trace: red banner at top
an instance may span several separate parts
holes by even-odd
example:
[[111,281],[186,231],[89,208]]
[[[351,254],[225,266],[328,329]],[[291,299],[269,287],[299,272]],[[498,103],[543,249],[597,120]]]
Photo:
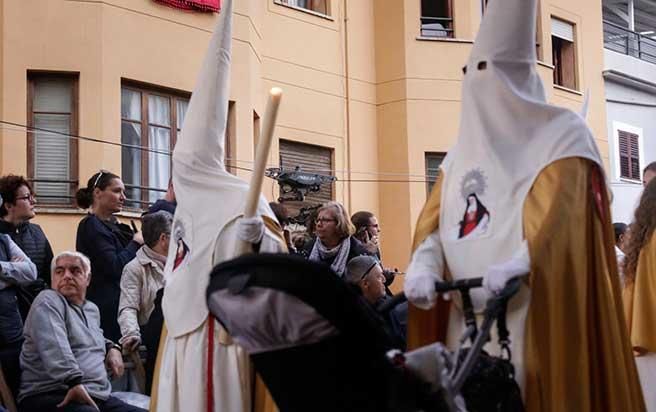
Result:
[[209,12],[219,12],[220,8],[220,0],[153,0],[156,2],[160,3],[176,8],[186,10],[202,11]]

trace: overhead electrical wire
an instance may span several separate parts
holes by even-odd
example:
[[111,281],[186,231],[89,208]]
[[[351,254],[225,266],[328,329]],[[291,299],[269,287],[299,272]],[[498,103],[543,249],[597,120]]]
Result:
[[[159,150],[137,145],[115,142],[97,138],[68,133],[21,124],[4,120],[0,120],[0,124],[10,126],[10,127],[0,126],[0,130],[5,130],[32,133],[46,133],[61,136],[66,138],[103,144],[169,156],[173,153],[167,150]],[[417,180],[387,179],[337,179],[337,182],[386,183],[426,183],[434,181],[427,178],[433,178],[433,176],[403,173],[387,172],[350,171],[351,174],[360,174],[378,176],[417,178]],[[244,171],[252,172],[253,170],[246,167],[236,165],[231,163],[254,164],[254,161],[230,158],[226,158],[227,163],[226,167]],[[303,167],[301,171],[315,173],[324,172],[330,174],[346,174],[347,170],[331,170],[309,167]],[[433,171],[438,172],[440,169],[428,168],[427,171]],[[276,165],[269,165],[274,168],[280,167]]]

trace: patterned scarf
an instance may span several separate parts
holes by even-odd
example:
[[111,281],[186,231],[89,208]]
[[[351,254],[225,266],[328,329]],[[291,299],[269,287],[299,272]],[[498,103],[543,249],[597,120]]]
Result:
[[339,245],[331,249],[327,248],[318,237],[309,256],[310,261],[322,262],[334,258],[331,268],[339,277],[343,277],[350,252],[350,237],[346,237]]

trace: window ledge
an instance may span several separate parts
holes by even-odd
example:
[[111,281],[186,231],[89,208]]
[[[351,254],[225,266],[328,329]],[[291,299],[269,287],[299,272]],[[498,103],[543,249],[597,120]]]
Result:
[[554,89],[560,90],[566,92],[580,96],[584,96],[584,93],[580,91],[572,89],[562,86],[555,84],[553,85]]
[[632,179],[624,177],[620,177],[617,183],[629,184],[631,185],[642,186],[642,181],[640,180]]
[[453,43],[466,44],[472,44],[475,42],[472,40],[455,38],[443,37],[434,37],[418,36],[417,35],[416,40],[420,41],[439,42]]
[[305,13],[321,18],[331,21],[335,21],[335,19],[331,16],[321,13],[308,9],[283,3],[279,1],[274,0],[274,4],[284,7],[299,11]]
[[[36,207],[34,212],[38,215],[40,214],[47,215],[45,214],[66,215],[78,215],[82,216],[87,214],[86,210],[74,207],[56,206],[46,206],[42,207]],[[140,211],[123,211],[116,214],[117,217],[130,218],[141,218],[142,212]]]

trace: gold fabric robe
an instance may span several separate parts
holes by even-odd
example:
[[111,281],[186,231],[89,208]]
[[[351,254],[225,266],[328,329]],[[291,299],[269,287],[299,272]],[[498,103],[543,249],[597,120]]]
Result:
[[656,354],[656,237],[652,234],[651,238],[641,251],[638,259],[635,280],[626,279],[626,283],[623,292],[624,307],[631,343],[635,351],[639,354],[650,352]]
[[[531,300],[526,321],[524,359],[526,368],[525,405],[528,412],[589,411],[644,411],[645,407],[623,315],[609,207],[602,175],[595,164],[582,158],[569,158],[553,162],[540,173],[525,201],[523,218],[525,238],[528,242],[531,261],[531,273],[527,280],[531,290]],[[441,302],[430,312],[411,307],[408,328],[408,347],[415,347],[445,339],[448,315],[443,313],[448,306]],[[413,244],[415,249],[430,233],[438,229],[441,193],[441,175],[419,219]],[[596,179],[602,189],[593,193],[592,182]]]

